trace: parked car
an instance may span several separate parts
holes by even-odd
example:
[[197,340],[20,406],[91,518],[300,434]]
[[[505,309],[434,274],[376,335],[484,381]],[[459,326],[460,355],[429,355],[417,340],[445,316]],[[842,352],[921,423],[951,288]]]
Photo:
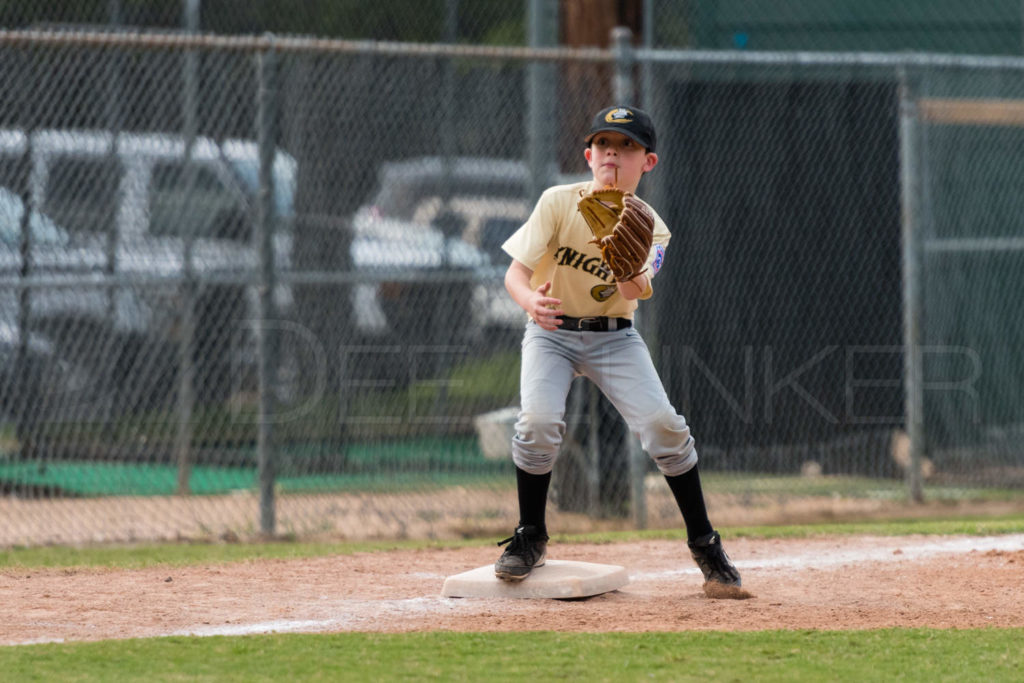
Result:
[[[255,302],[253,277],[260,259],[254,233],[257,210],[259,155],[255,142],[233,139],[218,141],[198,136],[190,143],[180,135],[78,130],[38,130],[29,135],[19,130],[0,130],[0,184],[26,188],[32,206],[63,229],[67,237],[56,263],[35,265],[36,276],[73,265],[79,277],[91,274],[96,282],[82,281],[73,296],[57,287],[48,289],[50,304],[33,310],[33,318],[58,334],[57,343],[83,351],[106,344],[110,347],[97,362],[116,356],[116,368],[97,368],[98,375],[108,371],[116,385],[134,373],[136,399],[163,402],[173,394],[182,337],[183,279],[194,281],[194,360],[197,397],[201,400],[223,400],[234,386],[239,338],[252,337],[238,323],[253,318]],[[279,150],[273,165],[276,191],[272,203],[279,226],[273,245],[279,259],[286,263],[291,246],[288,219],[295,214],[290,204],[294,194],[295,160]],[[274,290],[275,301],[285,310],[289,305],[289,289],[283,285]]]
[[[470,320],[465,329],[481,334],[494,329],[520,328],[525,322],[525,314],[506,293],[502,278],[510,260],[500,246],[529,216],[533,206],[530,194],[532,175],[526,163],[517,160],[477,157],[446,157],[428,156],[383,163],[378,172],[378,186],[371,199],[354,214],[353,225],[356,237],[384,246],[396,262],[415,266],[423,277],[363,286],[364,290],[378,286],[377,300],[385,310],[382,319],[400,320],[403,310],[413,317],[403,323],[408,333],[423,332],[423,326],[439,316],[430,313],[431,308],[455,307],[459,320]],[[454,295],[454,286],[428,277],[432,271],[451,270],[464,272],[462,299]],[[359,258],[356,267],[372,271],[378,264],[378,258]],[[580,178],[550,172],[550,183],[576,182]],[[375,298],[366,290],[362,295],[370,301]]]
[[[89,268],[88,256],[70,248],[70,236],[49,217],[38,211],[31,211],[27,222],[30,236],[26,244],[22,244],[22,229],[25,213],[23,199],[8,188],[0,187],[0,280],[8,283],[0,288],[0,419],[45,417],[66,406],[83,407],[95,397],[96,379],[89,369],[72,356],[63,352],[58,342],[59,331],[42,323],[53,311],[65,308],[72,299],[76,305],[88,305],[77,294],[81,292],[71,284],[80,281]],[[45,274],[51,282],[47,288],[23,288],[16,286],[23,276],[24,255],[30,259],[30,273]],[[41,324],[30,325],[27,332],[22,329],[25,316]],[[67,283],[67,287],[60,287],[62,280]]]
[[[32,332],[61,359],[66,355],[104,381],[89,381],[92,386],[116,385],[128,404],[162,403],[174,396],[181,341],[182,279],[189,273],[194,279],[196,392],[200,400],[222,401],[237,384],[239,365],[255,365],[251,334],[231,325],[255,318],[258,248],[255,238],[259,166],[258,149],[254,141],[197,137],[190,144],[177,134],[68,130],[21,131],[0,129],[0,186],[26,187],[36,225],[53,239],[33,239],[33,274],[39,278],[73,272],[77,286],[32,289]],[[457,344],[477,339],[492,327],[520,327],[526,317],[505,293],[501,278],[508,262],[499,245],[529,216],[528,171],[520,161],[429,157],[382,164],[376,194],[352,216],[351,261],[363,284],[352,287],[351,308],[359,335],[392,343]],[[288,319],[296,304],[287,274],[292,267],[298,162],[281,149],[273,162],[274,253],[283,274],[273,296],[278,312]],[[0,250],[7,278],[20,274],[20,224]],[[21,339],[17,316],[4,314],[5,339]],[[15,311],[17,286],[4,289],[6,311]]]

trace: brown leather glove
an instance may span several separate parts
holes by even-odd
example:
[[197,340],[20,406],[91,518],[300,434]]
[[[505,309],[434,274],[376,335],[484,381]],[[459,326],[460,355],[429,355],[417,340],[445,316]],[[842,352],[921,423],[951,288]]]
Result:
[[654,218],[649,208],[632,194],[615,188],[604,188],[584,195],[577,206],[595,237],[592,243],[598,244],[605,262],[618,282],[628,281],[643,273],[653,242]]

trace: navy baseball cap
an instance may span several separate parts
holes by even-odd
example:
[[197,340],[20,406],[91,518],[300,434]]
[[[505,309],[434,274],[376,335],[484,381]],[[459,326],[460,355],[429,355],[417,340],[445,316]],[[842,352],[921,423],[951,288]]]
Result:
[[655,151],[656,137],[654,126],[648,114],[640,109],[629,106],[614,106],[602,110],[596,114],[585,140],[588,145],[596,134],[600,132],[616,132],[626,135],[651,152]]

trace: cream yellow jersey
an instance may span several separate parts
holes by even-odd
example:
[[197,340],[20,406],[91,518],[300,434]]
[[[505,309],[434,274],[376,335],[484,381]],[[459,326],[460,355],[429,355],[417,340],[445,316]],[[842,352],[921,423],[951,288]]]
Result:
[[[513,258],[532,270],[531,287],[535,289],[550,280],[552,284],[548,296],[560,299],[565,315],[573,317],[607,316],[632,319],[638,301],[627,299],[619,294],[612,274],[603,260],[589,227],[577,208],[580,198],[592,189],[592,181],[551,187],[543,193],[529,218],[501,247]],[[664,221],[653,210],[655,221],[653,245],[647,260],[647,276],[652,279],[661,267],[671,235]],[[653,288],[649,286],[640,298],[647,299],[653,294]]]

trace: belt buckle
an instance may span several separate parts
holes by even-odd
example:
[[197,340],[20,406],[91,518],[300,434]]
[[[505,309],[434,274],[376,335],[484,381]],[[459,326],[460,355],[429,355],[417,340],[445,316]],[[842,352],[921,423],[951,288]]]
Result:
[[578,322],[578,329],[586,331],[593,331],[593,326],[599,326],[600,321],[600,317],[588,317],[584,318],[580,318]]

